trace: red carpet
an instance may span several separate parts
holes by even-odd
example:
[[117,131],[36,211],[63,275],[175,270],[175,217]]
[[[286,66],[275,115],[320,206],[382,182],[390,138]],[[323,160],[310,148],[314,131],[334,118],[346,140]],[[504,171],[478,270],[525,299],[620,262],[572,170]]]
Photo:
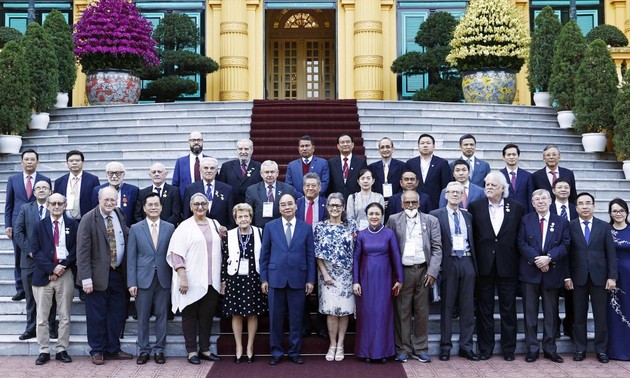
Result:
[[220,362],[214,363],[207,377],[245,377],[268,378],[294,377],[305,378],[380,378],[384,377],[393,378],[400,378],[407,377],[402,364],[392,361],[385,364],[372,363],[368,364],[360,360],[347,356],[343,362],[327,362],[323,356],[304,357],[305,363],[301,365],[297,365],[288,360],[283,360],[279,365],[273,366],[269,365],[270,357],[262,357],[250,364],[246,363],[236,364],[225,358]]

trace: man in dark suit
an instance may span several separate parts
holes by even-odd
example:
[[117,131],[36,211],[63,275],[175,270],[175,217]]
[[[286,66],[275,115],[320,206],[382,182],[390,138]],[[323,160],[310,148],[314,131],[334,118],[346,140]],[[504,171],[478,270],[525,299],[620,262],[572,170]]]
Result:
[[260,170],[263,181],[253,185],[247,189],[245,202],[252,206],[254,213],[253,224],[258,227],[264,227],[266,223],[273,219],[279,218],[281,214],[279,210],[279,199],[282,195],[287,194],[295,195],[293,187],[281,182],[277,181],[278,173],[278,167],[276,162],[268,160],[262,163]]
[[64,195],[67,199],[66,211],[68,215],[77,220],[93,208],[91,198],[93,190],[101,184],[98,177],[83,170],[84,156],[82,152],[77,150],[71,150],[66,155],[66,162],[70,172],[55,180],[54,187],[54,192]]
[[441,271],[440,332],[441,336],[439,357],[441,361],[449,361],[452,347],[452,321],[454,309],[457,304],[459,315],[459,355],[472,361],[478,361],[479,357],[473,350],[474,314],[474,289],[477,274],[475,252],[473,240],[472,217],[468,212],[459,210],[464,191],[463,186],[457,182],[452,182],[447,185],[445,194],[447,202],[445,206],[430,213],[438,219],[441,231],[442,256]]
[[46,181],[50,186],[50,179],[36,172],[39,161],[37,152],[32,149],[25,149],[21,155],[21,164],[24,171],[8,177],[7,183],[5,201],[5,233],[9,239],[13,239],[14,255],[14,276],[16,287],[16,293],[11,300],[18,301],[25,298],[25,293],[21,277],[21,252],[20,248],[13,237],[13,226],[16,221],[23,204],[35,201],[35,196],[33,190],[33,186],[40,181]]
[[209,202],[208,211],[208,217],[214,219],[229,229],[235,227],[235,223],[232,212],[234,204],[232,189],[230,186],[215,179],[218,169],[218,161],[214,158],[208,157],[202,159],[200,164],[202,176],[202,181],[196,182],[187,187],[184,197],[183,218],[188,219],[193,215],[190,206],[190,200],[195,193],[204,193]]
[[[23,204],[14,227],[14,239],[21,250],[21,277],[25,292],[26,302],[26,328],[23,334],[19,336],[20,341],[36,337],[36,303],[33,294],[32,285],[34,262],[33,258],[34,248],[34,236],[36,224],[47,215],[46,201],[50,194],[50,185],[45,181],[40,181],[35,184],[33,191],[37,200]],[[49,312],[51,315],[48,320],[50,324],[50,329],[54,337],[57,333],[55,323],[55,310]]]
[[133,185],[125,183],[123,181],[125,174],[125,168],[123,164],[119,162],[111,162],[106,165],[106,171],[108,183],[103,184],[93,189],[92,196],[92,207],[94,208],[99,204],[98,195],[101,189],[108,186],[113,188],[118,192],[117,201],[117,207],[122,210],[127,227],[130,227],[135,221],[135,205],[139,192],[139,188]]
[[[451,164],[453,172],[453,178],[463,186],[464,190],[459,206],[466,210],[469,204],[477,200],[485,197],[484,189],[470,182],[469,177],[470,172],[468,163],[464,160],[460,159],[455,161]],[[439,206],[441,208],[447,205],[446,188],[442,190]]]
[[37,337],[40,353],[36,361],[36,365],[42,365],[50,359],[49,316],[51,306],[56,302],[56,312],[59,316],[59,328],[55,359],[65,363],[73,361],[67,352],[70,334],[70,315],[74,292],[74,279],[71,267],[76,263],[76,245],[78,224],[74,219],[64,214],[66,203],[66,199],[63,195],[56,193],[47,198],[47,203],[49,215],[37,223],[33,238],[34,257],[33,291],[37,307]]
[[518,282],[519,251],[516,242],[521,219],[524,214],[522,206],[515,201],[508,198],[508,184],[504,176],[499,171],[493,171],[486,176],[485,185],[486,198],[475,201],[469,205],[468,210],[473,217],[473,229],[478,275],[477,285],[478,291],[477,299],[478,311],[477,324],[479,357],[482,361],[490,358],[494,349],[494,314],[495,292],[498,292],[499,310],[501,321],[501,347],[504,359],[508,361],[514,360],[514,353],[516,346],[516,301]]
[[231,186],[235,203],[242,203],[246,202],[246,191],[250,186],[262,181],[261,170],[261,163],[251,159],[253,152],[253,142],[249,139],[242,139],[236,142],[238,159],[226,162],[222,164],[218,177],[219,181]]
[[525,170],[518,167],[520,155],[520,148],[515,144],[510,143],[510,144],[505,145],[502,151],[503,157],[506,167],[500,170],[510,185],[508,198],[516,200],[525,210],[528,213],[533,211],[531,200],[531,194],[534,190],[532,174]]
[[[475,186],[483,187],[485,177],[490,171],[490,167],[487,162],[474,156],[476,149],[476,138],[471,134],[465,134],[459,138],[459,147],[462,153],[461,159],[469,164],[470,180]],[[449,165],[453,170],[453,162]],[[441,204],[440,207],[444,207]]]
[[318,175],[321,183],[321,192],[326,193],[329,183],[329,171],[328,162],[324,159],[314,156],[315,146],[311,136],[305,135],[300,137],[298,149],[302,158],[289,162],[287,167],[285,183],[293,187],[299,197],[304,195],[303,188],[303,176],[309,173],[314,173]]
[[[130,295],[134,297],[138,320],[138,339],[139,353],[136,364],[146,364],[153,350],[155,362],[159,364],[165,363],[164,351],[166,340],[172,271],[166,260],[167,248],[175,227],[169,222],[160,220],[162,207],[160,195],[154,192],[149,192],[143,198],[143,208],[147,218],[131,226],[129,234],[129,241],[127,251],[127,283]],[[153,308],[155,316],[156,341],[152,348],[149,343],[149,319],[151,315],[151,308]],[[178,195],[174,196],[179,199]]]
[[590,298],[595,327],[595,334],[594,343],[596,355],[599,362],[606,363],[610,360],[607,355],[608,331],[606,318],[607,306],[607,291],[615,289],[618,276],[618,265],[615,246],[609,226],[606,222],[592,216],[595,209],[595,198],[589,193],[584,192],[577,195],[576,207],[580,218],[570,221],[569,275],[565,281],[565,289],[573,290],[574,310],[575,320],[573,334],[576,350],[574,357],[574,361],[581,361],[585,358],[587,343],[587,316]]
[[105,359],[133,359],[132,355],[121,350],[119,340],[126,319],[127,291],[125,266],[126,262],[126,250],[128,231],[122,210],[116,206],[119,201],[117,190],[109,185],[100,189],[98,195],[98,206],[86,214],[80,222],[77,237],[77,257],[78,273],[76,281],[86,294],[85,301],[87,336],[92,362],[97,365],[102,365]]
[[[547,145],[543,151],[543,157],[546,167],[536,171],[532,174],[534,189],[545,189],[552,193],[552,183],[559,177],[567,179],[571,187],[571,192],[569,196],[569,202],[576,204],[577,193],[574,175],[572,171],[566,168],[559,167],[560,157],[560,152],[558,147],[554,145]],[[552,200],[555,198],[552,194]]]
[[545,358],[558,363],[563,363],[563,358],[557,353],[556,336],[558,313],[558,293],[564,282],[564,277],[567,269],[566,258],[570,242],[569,229],[569,223],[561,217],[550,212],[551,198],[550,193],[543,189],[537,189],[532,194],[532,202],[535,212],[527,214],[522,219],[518,236],[518,245],[520,253],[519,272],[519,278],[521,282],[525,324],[525,340],[527,348],[526,362],[535,362],[539,356],[538,324],[539,298],[542,297],[543,313],[543,336],[542,345]]
[[402,191],[391,196],[387,202],[385,210],[385,224],[391,215],[396,214],[403,211],[402,200],[402,192],[408,190],[414,190],[419,194],[420,200],[420,205],[419,210],[423,213],[428,214],[432,206],[429,196],[425,193],[421,192],[418,186],[418,180],[415,172],[411,170],[405,170],[402,174],[399,183]]
[[165,182],[168,172],[166,168],[163,164],[158,162],[151,165],[149,169],[149,175],[153,184],[140,190],[135,206],[135,222],[141,222],[145,217],[143,199],[150,193],[156,193],[160,199],[161,205],[161,210],[160,219],[161,219],[175,226],[179,223],[182,206],[181,199],[178,188],[168,184]]
[[261,289],[263,293],[269,295],[270,339],[271,365],[277,365],[285,353],[282,344],[284,329],[284,319],[287,312],[289,320],[289,347],[288,356],[296,365],[304,362],[300,355],[302,339],[302,323],[305,295],[309,295],[313,291],[315,280],[315,261],[312,229],[308,224],[294,216],[297,208],[293,194],[282,194],[279,199],[279,205],[282,217],[268,223],[263,234],[260,256]]
[[354,142],[352,136],[347,134],[341,134],[337,140],[337,145],[340,155],[332,158],[328,160],[330,176],[330,182],[328,190],[328,194],[336,192],[341,192],[346,200],[350,194],[360,191],[360,187],[358,183],[359,172],[367,167],[365,159],[353,155]]
[[421,134],[418,141],[419,156],[411,159],[406,162],[406,168],[415,172],[418,179],[421,191],[429,195],[432,207],[429,209],[434,211],[438,206],[441,192],[451,180],[452,176],[447,160],[434,155],[435,145],[435,141],[434,137],[428,134]]
[[401,191],[400,179],[405,168],[405,163],[392,157],[395,149],[393,141],[387,137],[383,137],[378,141],[377,145],[381,160],[371,163],[368,167],[372,172],[375,181],[372,187],[372,191],[382,194],[386,200],[393,195]]
[[188,155],[178,158],[175,165],[172,181],[172,185],[179,188],[181,199],[183,200],[185,189],[190,184],[201,180],[200,165],[200,160],[206,156],[202,154],[203,148],[203,135],[199,132],[195,131],[190,133],[188,141],[189,143],[190,152]]

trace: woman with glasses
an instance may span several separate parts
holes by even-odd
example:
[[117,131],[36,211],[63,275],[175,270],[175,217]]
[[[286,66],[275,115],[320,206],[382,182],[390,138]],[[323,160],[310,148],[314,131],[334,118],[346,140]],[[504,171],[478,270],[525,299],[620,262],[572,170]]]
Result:
[[[167,261],[174,270],[171,295],[173,312],[181,311],[182,317],[182,327],[189,364],[200,364],[200,359],[214,361],[218,361],[219,357],[210,351],[210,336],[213,315],[217,307],[221,285],[221,253],[220,224],[216,221],[205,216],[208,209],[208,201],[205,195],[201,193],[195,193],[190,200],[189,206],[194,215],[180,224],[173,234],[167,251]],[[197,336],[199,347],[199,354],[197,348]]]
[[622,360],[630,360],[630,349],[628,346],[628,340],[630,340],[630,229],[628,219],[628,204],[622,199],[616,198],[609,202],[609,211],[612,236],[615,244],[619,271],[617,283],[618,290],[612,293],[607,313],[607,319],[609,335],[608,344],[608,356],[613,359]]
[[222,270],[221,294],[225,296],[224,301],[223,316],[232,318],[232,325],[236,346],[234,362],[238,364],[244,360],[242,337],[244,319],[247,319],[247,331],[248,335],[246,352],[247,362],[254,362],[254,341],[258,324],[258,316],[267,313],[267,298],[261,291],[259,263],[262,229],[250,225],[253,218],[253,209],[249,204],[241,203],[233,207],[233,216],[237,227],[227,232],[227,237],[223,239],[222,248],[223,263]]
[[358,183],[361,189],[359,192],[352,194],[348,196],[346,213],[349,219],[355,220],[359,231],[367,228],[369,223],[365,211],[366,206],[371,203],[376,202],[380,204],[383,208],[385,206],[384,197],[380,194],[372,191],[372,186],[375,181],[371,170],[366,168],[361,170],[359,173]]
[[355,311],[355,303],[352,291],[352,270],[354,243],[356,232],[356,223],[346,218],[344,210],[344,201],[342,193],[333,193],[328,196],[327,203],[328,218],[316,224],[314,236],[315,255],[319,271],[318,285],[319,293],[319,312],[327,315],[327,325],[330,342],[329,349],[325,357],[327,361],[342,361],[344,357],[344,343],[349,317]]

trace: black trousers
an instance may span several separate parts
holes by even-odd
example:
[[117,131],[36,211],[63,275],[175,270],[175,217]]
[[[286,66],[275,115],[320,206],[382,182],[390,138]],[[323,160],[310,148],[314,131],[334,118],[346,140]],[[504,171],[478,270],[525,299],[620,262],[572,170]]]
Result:
[[186,350],[188,353],[197,352],[197,335],[199,338],[199,352],[206,352],[210,350],[210,338],[213,321],[213,317],[218,303],[219,293],[209,284],[207,294],[195,302],[187,306],[181,311],[182,317],[182,330],[184,337]]

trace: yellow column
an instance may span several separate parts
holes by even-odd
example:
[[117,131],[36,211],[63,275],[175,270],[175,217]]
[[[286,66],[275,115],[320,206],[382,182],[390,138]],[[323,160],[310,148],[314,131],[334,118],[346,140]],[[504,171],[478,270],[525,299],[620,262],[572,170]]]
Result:
[[[513,104],[527,105],[531,105],[531,97],[530,92],[527,81],[528,69],[526,64],[517,75],[517,91],[515,99]],[[529,28],[530,23],[529,14],[529,0],[515,0],[515,6],[519,9],[522,16],[522,22]]]
[[353,65],[354,69],[355,88],[354,97],[358,100],[383,100],[383,34],[379,0],[356,0],[356,19],[354,23],[354,34],[355,52]]
[[396,40],[397,27],[395,5],[395,0],[381,0],[380,3],[383,26],[383,41],[391,41],[388,43],[384,43],[383,48],[383,100],[397,100],[397,75],[392,72],[390,68],[392,63],[397,57],[397,47]]
[[[77,69],[77,79],[76,79],[72,94],[72,107],[85,106],[89,105],[86,94],[85,89],[86,76],[82,73],[80,65]],[[80,18],[87,6],[96,0],[75,0],[73,12],[74,16],[73,24],[75,24]]]
[[261,99],[265,99],[265,63],[264,59],[265,45],[264,17],[265,13],[263,5],[263,0],[247,0],[247,19],[249,30],[247,45],[249,64],[248,76],[244,79],[248,82],[249,97],[248,100]]
[[605,24],[613,25],[617,27],[629,37],[630,27],[628,23],[627,11],[628,11],[627,7],[628,0],[607,0],[605,6]]
[[222,101],[232,101],[245,100],[249,99],[248,84],[248,29],[246,7],[246,0],[224,0],[222,4],[220,31],[220,92],[219,99]]

